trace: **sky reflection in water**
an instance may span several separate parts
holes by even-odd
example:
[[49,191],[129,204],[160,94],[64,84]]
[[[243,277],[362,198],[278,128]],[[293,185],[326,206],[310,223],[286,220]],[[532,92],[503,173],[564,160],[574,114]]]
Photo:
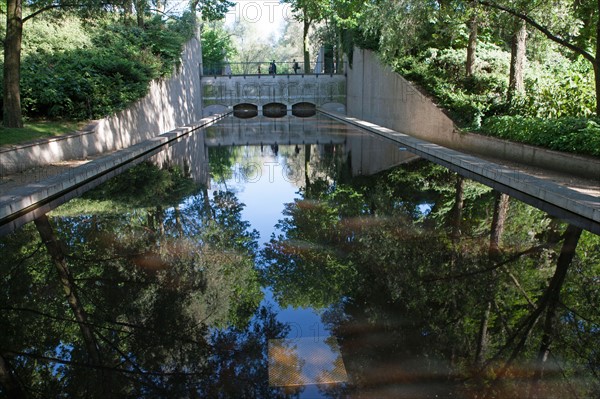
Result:
[[598,276],[600,269],[600,239],[585,231],[577,241],[577,250],[562,279],[556,264],[570,252],[562,242],[573,235],[566,225],[528,206],[511,199],[501,234],[500,253],[492,256],[489,250],[496,195],[493,191],[385,143],[327,119],[286,117],[280,120],[257,118],[251,122],[227,119],[203,136],[198,134],[154,159],[162,169],[147,163],[52,212],[48,220],[29,225],[0,242],[2,298],[0,353],[7,375],[2,393],[12,389],[33,397],[69,396],[74,397],[317,397],[594,397],[599,393]]

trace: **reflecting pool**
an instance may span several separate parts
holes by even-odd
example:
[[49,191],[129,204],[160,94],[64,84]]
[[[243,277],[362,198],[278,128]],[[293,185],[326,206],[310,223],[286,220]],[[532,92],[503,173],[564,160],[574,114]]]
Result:
[[224,119],[204,133],[197,132],[158,155],[0,239],[0,397],[316,398],[590,398],[600,396],[600,237],[577,228],[377,138],[321,116],[302,118],[290,116],[281,118]]

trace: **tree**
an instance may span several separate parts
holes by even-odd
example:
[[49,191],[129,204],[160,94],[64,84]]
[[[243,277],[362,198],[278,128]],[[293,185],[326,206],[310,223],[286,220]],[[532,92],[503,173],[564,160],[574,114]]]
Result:
[[[68,0],[55,2],[35,1],[27,4],[32,11],[23,18],[23,0],[7,0],[6,27],[6,36],[4,40],[3,99],[3,127],[23,128],[20,87],[21,65],[21,54],[24,23],[42,13],[55,9],[93,9],[100,10],[111,4],[103,1],[97,2],[92,1],[81,3],[75,3]],[[117,7],[121,4],[117,2]]]
[[[232,28],[232,33],[228,33],[235,43],[235,50],[229,52],[228,57],[232,64],[232,73],[251,74],[257,73],[261,62],[266,61],[266,55],[271,52],[271,45],[266,42],[264,38],[258,33],[256,24],[251,23],[243,19],[239,19]],[[285,59],[288,57],[273,56],[277,59]]]
[[[50,1],[44,0],[35,0],[27,3],[27,8],[32,11],[27,15],[23,17],[23,0],[7,0],[6,21],[6,36],[3,41],[4,49],[3,90],[3,126],[8,127],[19,128],[23,127],[20,84],[21,78],[21,58],[23,29],[26,22],[40,14],[53,10],[65,10],[80,11],[87,14],[95,12],[105,12],[111,10],[118,12],[129,13],[131,4],[135,7],[138,27],[144,27],[144,17],[150,8],[147,0],[135,0],[129,4],[125,4],[121,1],[87,0],[81,2],[69,0]],[[221,18],[233,4],[226,0],[194,0],[190,5],[192,10],[200,12],[204,20],[213,20]]]
[[7,0],[6,23],[6,36],[4,40],[3,99],[3,126],[8,127],[19,128],[23,127],[22,116],[20,93],[20,71],[23,24],[25,21],[22,17],[22,0]]
[[195,13],[199,13],[203,21],[216,21],[222,19],[230,8],[234,6],[234,3],[228,0],[190,0],[190,7],[191,11]]
[[[522,20],[539,31],[549,39],[563,47],[582,57],[591,63],[593,67],[594,73],[596,97],[596,114],[600,117],[600,7],[600,2],[594,2],[590,0],[584,1],[571,2],[569,8],[570,15],[581,20],[588,22],[588,25],[577,34],[573,36],[567,32],[559,33],[553,30],[551,26],[539,22],[529,13],[520,11],[519,9],[494,2],[483,0],[477,0],[481,5],[506,12]],[[591,47],[593,51],[587,51]],[[524,41],[523,35],[520,40]]]
[[221,74],[223,70],[226,58],[234,54],[234,48],[232,44],[231,37],[220,25],[213,24],[213,26],[208,28],[203,29],[201,34],[202,50],[203,74]]
[[303,46],[304,68],[304,73],[310,73],[310,67],[311,63],[309,49],[309,32],[313,23],[320,21],[325,17],[326,11],[329,7],[329,3],[323,0],[286,0],[286,2],[290,4],[295,18],[303,23]]
[[[112,4],[108,2],[91,0],[83,3],[72,2],[68,0],[49,2],[43,0],[27,3],[32,12],[23,18],[23,0],[7,0],[6,29],[6,36],[4,40],[3,99],[3,127],[18,128],[23,127],[20,89],[21,69],[21,54],[24,23],[42,13],[56,9],[70,9],[101,10]],[[116,2],[114,6],[119,7],[121,3]]]
[[467,48],[466,67],[466,76],[468,77],[473,75],[476,56],[477,40],[478,36],[479,22],[479,18],[478,11],[475,4],[474,4],[471,11],[471,16],[468,21],[469,35]]

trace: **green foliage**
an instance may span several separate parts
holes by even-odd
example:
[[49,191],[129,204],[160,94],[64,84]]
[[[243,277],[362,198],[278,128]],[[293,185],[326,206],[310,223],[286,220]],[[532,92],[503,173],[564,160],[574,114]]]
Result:
[[42,19],[30,26],[25,32],[21,79],[21,98],[25,116],[30,118],[95,119],[103,117],[123,109],[145,95],[152,80],[172,73],[178,63],[183,44],[193,35],[193,24],[190,14],[186,13],[179,18],[163,21],[157,16],[148,21],[143,29],[107,18],[84,25],[81,19],[71,16],[61,19]]
[[600,157],[600,127],[598,119],[577,118],[569,117],[549,119],[515,116],[500,116],[486,119],[479,132],[483,134],[533,145],[541,146],[555,150],[583,154]]
[[112,179],[85,195],[89,199],[102,200],[109,199],[115,202],[134,207],[152,207],[169,204],[191,193],[198,188],[185,174],[180,168],[175,166],[161,169],[154,165],[146,162],[129,169],[121,174],[116,179]]
[[124,108],[132,102],[144,96],[148,90],[148,84],[156,75],[151,66],[115,54],[110,50],[99,51],[78,49],[50,55],[38,55],[27,57],[22,74],[22,99],[23,108],[27,116],[36,117],[79,119],[93,119],[106,116]]
[[[586,61],[578,59],[574,62],[556,53],[543,64],[532,61],[526,77],[526,95],[515,97],[510,105],[506,100],[510,54],[495,45],[482,43],[478,49],[474,75],[466,77],[464,73],[465,49],[429,49],[416,55],[407,55],[396,58],[391,62],[396,71],[428,92],[438,104],[449,112],[454,121],[465,128],[478,130],[499,137],[547,147],[554,149],[591,154],[595,152],[594,148],[579,147],[576,143],[595,139],[593,126],[586,129],[586,120],[581,118],[575,126],[570,126],[571,122],[561,122],[554,126],[550,125],[560,117],[585,117],[593,115],[595,107],[595,94],[593,80],[593,72]],[[515,126],[509,128],[510,117],[498,119],[494,115],[515,114],[525,117],[551,118],[543,126],[550,129],[550,133],[536,132],[534,137],[526,130],[532,130],[530,125],[524,132],[519,117],[515,118]],[[573,136],[572,132],[582,133],[580,138]],[[514,129],[514,134],[507,134],[508,129]],[[534,119],[528,119],[531,126]],[[485,126],[480,129],[483,120]],[[560,137],[562,131],[566,137]]]
[[509,108],[509,113],[518,115],[548,118],[553,118],[569,116],[576,117],[587,117],[595,115],[595,95],[593,70],[589,62],[580,57],[574,61],[555,53],[546,63],[532,62],[526,75],[526,89],[527,95],[516,97]]
[[204,28],[201,36],[203,59],[203,73],[206,74],[216,73],[220,74],[224,67],[224,62],[228,57],[231,58],[235,51],[231,40],[231,36],[220,26],[213,24],[213,27]]
[[466,54],[465,49],[439,49],[431,48],[416,55],[408,55],[396,58],[392,61],[392,65],[396,71],[426,90],[440,106],[448,110],[455,121],[462,126],[477,127],[481,122],[482,118],[494,108],[501,104],[506,95],[509,58],[507,53],[502,51],[496,45],[482,45],[478,53],[478,57],[475,66],[475,75],[468,77],[464,74],[464,61]]
[[23,43],[22,56],[26,56],[36,54],[52,54],[91,46],[91,38],[89,32],[85,27],[85,21],[75,16],[67,15],[57,18],[47,14],[41,14],[41,15],[28,21],[23,32]]
[[215,21],[222,20],[225,16],[229,9],[236,4],[228,0],[192,0],[190,3],[191,7],[194,11],[198,11],[201,15],[204,21]]
[[[517,26],[515,17],[492,7],[466,1],[418,2],[413,0],[383,1],[364,5],[358,31],[354,35],[354,44],[378,51],[384,62],[428,93],[437,104],[446,111],[459,126],[468,129],[478,129],[486,118],[501,115],[517,115],[525,117],[555,118],[570,117],[590,117],[596,113],[596,96],[593,67],[589,60],[554,42],[528,24],[527,49],[523,95],[516,94],[508,101],[509,65],[511,57],[512,36]],[[500,4],[526,14],[568,42],[575,43],[592,54],[595,43],[597,5],[587,2],[557,2],[553,3],[512,1]],[[551,138],[551,148],[579,152],[576,143],[595,139],[587,128],[578,139],[567,130],[564,137]],[[467,77],[465,65],[468,41],[473,21],[477,22],[477,36],[474,73]],[[534,140],[539,145],[547,146],[548,140]]]

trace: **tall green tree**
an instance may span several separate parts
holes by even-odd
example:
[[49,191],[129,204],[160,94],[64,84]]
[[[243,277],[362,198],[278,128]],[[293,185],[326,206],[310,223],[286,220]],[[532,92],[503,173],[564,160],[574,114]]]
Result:
[[231,35],[220,25],[214,23],[210,25],[212,26],[204,27],[201,33],[202,51],[203,74],[221,74],[225,64],[225,60],[233,55],[235,51],[231,38]]
[[309,32],[314,23],[318,22],[324,19],[328,9],[329,9],[330,3],[323,0],[285,0],[285,2],[290,4],[294,17],[303,24],[303,46],[304,68],[304,73],[310,73],[310,56],[309,49],[310,45],[309,40]]
[[[546,36],[550,40],[571,51],[576,55],[581,56],[592,64],[594,72],[596,96],[596,114],[600,117],[600,2],[589,0],[561,3],[567,11],[569,17],[573,20],[585,23],[584,27],[574,32],[572,27],[566,31],[563,27],[554,28],[551,23],[543,23],[530,12],[524,11],[505,1],[496,1],[478,0],[481,5],[503,11],[523,21]],[[547,4],[554,7],[552,3]]]

